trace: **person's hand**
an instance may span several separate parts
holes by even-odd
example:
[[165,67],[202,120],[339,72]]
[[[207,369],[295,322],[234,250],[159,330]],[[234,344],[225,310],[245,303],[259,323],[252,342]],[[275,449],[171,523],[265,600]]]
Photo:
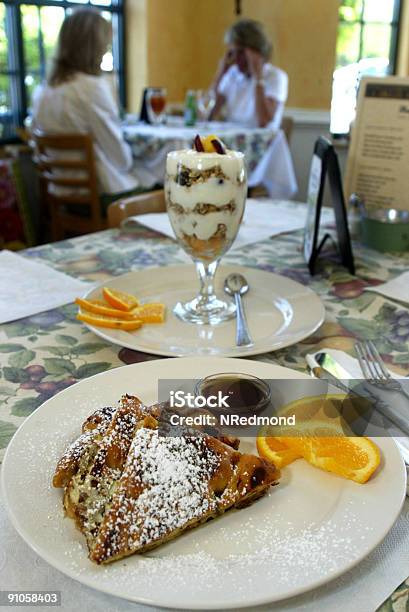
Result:
[[234,50],[232,49],[227,49],[223,57],[220,61],[218,70],[219,74],[223,75],[234,63],[235,61],[235,57]]
[[262,76],[262,71],[264,63],[264,59],[262,55],[257,51],[246,47],[245,52],[249,73],[257,79],[260,79]]

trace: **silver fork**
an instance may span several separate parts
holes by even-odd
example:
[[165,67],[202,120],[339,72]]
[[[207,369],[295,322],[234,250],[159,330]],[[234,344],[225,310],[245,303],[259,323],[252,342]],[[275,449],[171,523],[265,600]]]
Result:
[[376,347],[372,341],[363,341],[355,344],[355,348],[360,366],[363,374],[366,380],[376,386],[388,390],[400,392],[409,399],[409,391],[406,390],[398,380],[392,378],[383,361]]

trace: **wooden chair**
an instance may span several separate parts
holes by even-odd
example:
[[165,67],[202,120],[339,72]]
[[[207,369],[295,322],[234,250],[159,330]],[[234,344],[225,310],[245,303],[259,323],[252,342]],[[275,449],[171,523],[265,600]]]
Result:
[[284,133],[286,137],[288,144],[290,144],[291,135],[293,130],[294,122],[293,118],[289,117],[283,117],[282,119],[280,128]]
[[114,228],[119,227],[124,220],[129,217],[149,213],[158,213],[166,211],[165,195],[163,190],[158,190],[122,199],[112,203],[108,208],[107,214],[108,218],[108,224],[110,228]]
[[27,145],[31,144],[30,143],[31,138],[31,134],[29,130],[25,128],[17,127],[15,128],[17,136],[21,139],[21,141]]
[[51,228],[53,240],[64,239],[66,231],[72,234],[83,234],[100,230],[107,226],[102,216],[100,200],[97,187],[97,178],[92,137],[88,134],[48,135],[35,130],[32,135],[34,140],[35,150],[34,160],[37,166],[43,193],[49,206],[52,226]]

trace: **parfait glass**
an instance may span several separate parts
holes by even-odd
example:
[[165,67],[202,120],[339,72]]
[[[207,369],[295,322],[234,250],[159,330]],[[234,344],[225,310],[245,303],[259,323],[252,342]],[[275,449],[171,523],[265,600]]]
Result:
[[180,245],[192,258],[196,268],[200,286],[197,296],[186,302],[178,302],[174,308],[174,313],[182,320],[197,324],[218,324],[235,316],[235,305],[232,301],[227,302],[216,295],[214,288],[214,278],[221,257],[228,251],[237,235],[243,215],[247,190],[247,182],[243,153],[227,150],[225,154],[198,152],[194,150],[171,151],[167,157],[165,187],[165,192],[168,214],[177,239]]

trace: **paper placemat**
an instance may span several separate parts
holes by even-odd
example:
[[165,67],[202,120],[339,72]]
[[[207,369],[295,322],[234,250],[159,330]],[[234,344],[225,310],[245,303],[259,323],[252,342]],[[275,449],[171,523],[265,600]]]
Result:
[[73,302],[75,298],[81,296],[91,287],[92,283],[81,281],[73,278],[46,265],[5,250],[0,252],[0,324],[5,323],[33,315]]
[[393,300],[396,300],[404,303],[409,304],[409,271],[402,274],[383,284],[371,287],[366,287],[365,290],[374,292],[379,293]]

